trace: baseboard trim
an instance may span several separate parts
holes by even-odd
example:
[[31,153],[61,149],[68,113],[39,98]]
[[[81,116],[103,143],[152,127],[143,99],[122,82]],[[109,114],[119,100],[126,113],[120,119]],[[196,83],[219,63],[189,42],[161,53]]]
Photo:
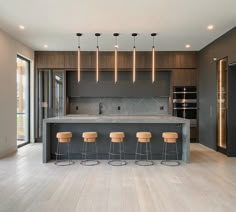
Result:
[[16,148],[15,150],[11,150],[4,153],[0,153],[0,159],[2,159],[13,155],[16,154],[17,150]]

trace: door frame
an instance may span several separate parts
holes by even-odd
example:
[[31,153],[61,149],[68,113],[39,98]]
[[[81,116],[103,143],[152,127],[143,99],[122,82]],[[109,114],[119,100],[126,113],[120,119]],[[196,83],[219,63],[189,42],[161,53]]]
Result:
[[28,102],[27,100],[28,108],[27,114],[28,116],[27,115],[28,123],[28,127],[27,125],[28,131],[27,135],[28,139],[28,140],[21,144],[17,145],[17,148],[19,148],[25,145],[30,143],[30,98],[31,100],[30,95],[30,88],[31,84],[30,79],[30,73],[31,61],[28,59],[18,54],[17,53],[17,58],[18,58],[28,63],[28,68],[27,72],[28,78],[28,90],[27,88],[28,96]]

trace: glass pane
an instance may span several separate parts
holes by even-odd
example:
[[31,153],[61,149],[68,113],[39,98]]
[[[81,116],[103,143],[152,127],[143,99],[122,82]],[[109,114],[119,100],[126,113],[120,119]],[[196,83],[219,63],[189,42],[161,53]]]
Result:
[[218,136],[218,146],[225,149],[226,147],[227,135],[226,131],[227,123],[227,60],[225,59],[218,61],[218,70],[217,75],[218,73],[217,90],[218,90],[217,97],[217,120],[218,124],[217,128],[218,128],[217,132]]
[[63,96],[63,72],[61,71],[55,71],[54,74],[54,105],[53,104],[54,110],[54,116],[61,116],[64,114],[64,110],[63,103],[64,105]]
[[29,104],[28,97],[29,99],[28,93],[29,89],[28,84],[29,62],[17,57],[17,72],[16,70],[17,78],[16,76],[17,84],[17,145],[24,143],[29,141],[28,134],[28,116]]

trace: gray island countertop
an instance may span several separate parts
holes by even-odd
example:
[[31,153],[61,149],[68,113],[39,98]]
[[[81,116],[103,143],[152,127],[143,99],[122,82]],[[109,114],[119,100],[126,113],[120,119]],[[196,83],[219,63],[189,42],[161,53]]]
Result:
[[82,115],[73,115],[61,116],[45,119],[44,118],[44,122],[49,123],[78,123],[76,122],[83,123],[165,123],[180,124],[189,123],[191,122],[187,119],[179,118],[174,116],[166,115],[84,115],[80,114]]

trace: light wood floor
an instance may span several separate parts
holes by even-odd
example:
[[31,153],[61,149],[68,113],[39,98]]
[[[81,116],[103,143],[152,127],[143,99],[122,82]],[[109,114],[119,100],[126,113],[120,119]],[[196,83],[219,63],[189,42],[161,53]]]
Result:
[[31,144],[19,149],[16,155],[0,160],[0,212],[7,212],[39,211],[46,212],[60,211],[64,212],[77,211],[85,212],[89,211],[104,212],[122,211],[131,212],[147,211],[148,212],[169,212],[173,211],[182,212],[189,212],[193,211],[202,212],[208,211],[217,212],[225,212],[236,211],[236,158],[228,158],[224,156],[198,144],[191,144],[191,164],[183,164],[178,167],[168,167],[161,165],[157,160],[155,165],[151,167],[141,167],[134,165],[133,161],[129,161],[129,165],[122,167],[113,167],[108,165],[106,161],[102,161],[100,165],[93,167],[85,167],[80,165],[78,161],[73,165],[68,167],[56,167],[53,162],[46,164],[42,164],[42,148],[41,144]]

